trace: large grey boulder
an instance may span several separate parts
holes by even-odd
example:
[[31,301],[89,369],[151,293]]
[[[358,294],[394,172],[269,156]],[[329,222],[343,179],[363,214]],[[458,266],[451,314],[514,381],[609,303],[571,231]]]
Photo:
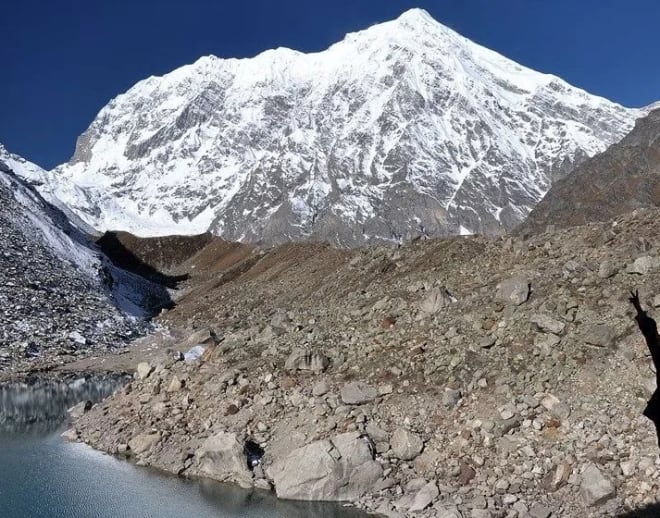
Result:
[[595,464],[592,463],[587,466],[582,475],[582,479],[580,489],[584,501],[587,506],[594,506],[599,505],[612,498],[615,494],[615,490],[611,482],[607,479],[604,476]]
[[252,474],[248,468],[246,457],[235,433],[221,432],[205,440],[205,441],[195,454],[199,461],[199,472],[209,478],[223,482],[235,482],[244,487],[250,487],[252,483]]
[[267,473],[274,483],[277,496],[282,499],[332,501],[353,501],[373,489],[374,485],[382,476],[382,469],[379,463],[373,460],[372,452],[368,440],[357,432],[351,432],[336,436],[329,440],[317,441],[293,451],[284,458],[277,460],[268,468]]
[[455,301],[446,288],[433,288],[420,304],[419,308],[423,313],[430,314],[435,314]]
[[340,392],[341,399],[344,404],[351,405],[358,405],[370,402],[377,398],[379,394],[377,389],[363,382],[352,382],[343,386]]
[[617,331],[611,326],[604,324],[588,324],[582,328],[580,333],[584,342],[590,345],[608,348],[614,346],[617,336]]
[[660,268],[660,258],[651,256],[643,256],[636,259],[633,263],[629,264],[626,268],[626,272],[632,274],[636,274],[645,275]]
[[142,380],[146,379],[153,372],[154,368],[150,363],[146,362],[142,362],[137,365],[136,373],[137,379]]
[[529,279],[527,277],[518,275],[505,280],[497,285],[496,299],[502,302],[516,305],[520,305],[527,301],[531,292]]
[[535,324],[540,331],[557,335],[559,335],[563,332],[565,328],[565,324],[561,321],[557,320],[546,314],[541,313],[533,314],[530,319],[531,323]]
[[405,460],[412,460],[420,454],[423,448],[423,441],[419,436],[403,428],[398,428],[392,435],[390,439],[390,443],[393,453],[398,459]]
[[140,434],[132,438],[128,443],[128,445],[132,453],[136,455],[139,455],[147,452],[160,441],[161,437],[161,433],[155,432],[157,433]]
[[409,512],[417,512],[426,509],[439,495],[439,490],[436,483],[433,481],[425,485],[417,492],[409,509]]

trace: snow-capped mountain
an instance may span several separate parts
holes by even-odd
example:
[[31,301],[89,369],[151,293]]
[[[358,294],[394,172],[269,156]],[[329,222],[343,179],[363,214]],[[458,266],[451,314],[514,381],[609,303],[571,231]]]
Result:
[[374,241],[394,241],[420,235],[438,236],[463,233],[498,233],[519,224],[550,187],[553,180],[567,173],[574,165],[622,138],[641,114],[574,87],[555,76],[535,72],[470,41],[435,21],[425,11],[414,9],[393,20],[350,35],[323,52],[306,54],[283,48],[267,51],[251,59],[221,59],[210,55],[161,77],[149,77],[109,103],[79,138],[72,160],[49,173],[40,188],[44,195],[61,199],[84,220],[99,230],[125,230],[141,235],[190,234],[209,230],[229,240],[271,243],[294,239],[321,239],[345,246]]

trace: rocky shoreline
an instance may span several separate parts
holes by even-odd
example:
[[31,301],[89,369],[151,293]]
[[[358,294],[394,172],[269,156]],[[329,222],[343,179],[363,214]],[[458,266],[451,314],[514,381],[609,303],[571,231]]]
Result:
[[[294,261],[281,248],[266,253],[232,281],[193,289],[159,321],[181,331],[176,346],[152,347],[162,354],[133,364],[134,380],[121,391],[76,419],[74,436],[99,449],[182,476],[205,477],[261,488],[271,487],[282,498],[347,500],[364,510],[387,516],[441,516],[447,518],[613,516],[654,503],[660,486],[660,465],[654,431],[641,412],[655,384],[648,356],[627,301],[628,288],[639,285],[645,307],[660,307],[660,293],[651,291],[660,281],[656,211],[643,211],[612,222],[545,234],[532,238],[474,238],[416,243],[398,250],[375,248],[349,252],[320,247],[307,256],[299,250]],[[249,470],[245,450],[247,440],[263,449],[263,457]],[[199,346],[202,357],[182,361],[180,354]]]

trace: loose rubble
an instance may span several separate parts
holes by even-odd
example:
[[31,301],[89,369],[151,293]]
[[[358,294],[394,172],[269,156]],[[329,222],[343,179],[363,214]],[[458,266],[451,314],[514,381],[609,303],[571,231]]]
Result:
[[[660,257],[659,213],[644,210],[614,222],[543,234],[529,239],[507,237],[491,240],[479,237],[413,243],[399,249],[378,248],[344,251],[313,244],[285,246],[262,252],[229,281],[199,280],[159,322],[191,335],[213,328],[223,338],[199,359],[188,363],[169,353],[135,368],[134,380],[124,390],[80,416],[74,424],[81,439],[98,448],[183,476],[207,476],[273,490],[283,498],[347,499],[359,507],[385,516],[502,517],[536,518],[610,516],[654,502],[660,488],[660,466],[654,429],[641,413],[656,381],[628,299],[629,288],[639,287],[643,303],[654,315],[660,271],[629,272],[626,267],[641,256]],[[263,449],[263,456],[248,462],[241,448],[250,441]],[[326,359],[312,369],[313,356]]]

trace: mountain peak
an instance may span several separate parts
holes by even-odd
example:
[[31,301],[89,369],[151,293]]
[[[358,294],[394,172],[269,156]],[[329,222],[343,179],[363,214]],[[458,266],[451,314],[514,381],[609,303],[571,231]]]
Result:
[[270,50],[250,59],[202,58],[198,67],[185,67],[138,84],[108,104],[80,138],[72,161],[59,167],[43,189],[66,201],[86,221],[100,230],[126,230],[139,235],[196,234],[210,231],[229,240],[269,243],[303,239],[328,240],[340,245],[398,241],[419,235],[434,236],[473,233],[500,233],[520,223],[556,179],[586,157],[598,153],[627,133],[641,112],[625,108],[520,65],[461,36],[435,21],[426,11],[415,9],[403,13],[398,19],[351,34],[325,51],[306,54],[287,49]]
[[412,8],[402,13],[397,19],[397,20],[405,22],[414,23],[426,23],[431,22],[437,24],[439,24],[427,11],[421,8]]

